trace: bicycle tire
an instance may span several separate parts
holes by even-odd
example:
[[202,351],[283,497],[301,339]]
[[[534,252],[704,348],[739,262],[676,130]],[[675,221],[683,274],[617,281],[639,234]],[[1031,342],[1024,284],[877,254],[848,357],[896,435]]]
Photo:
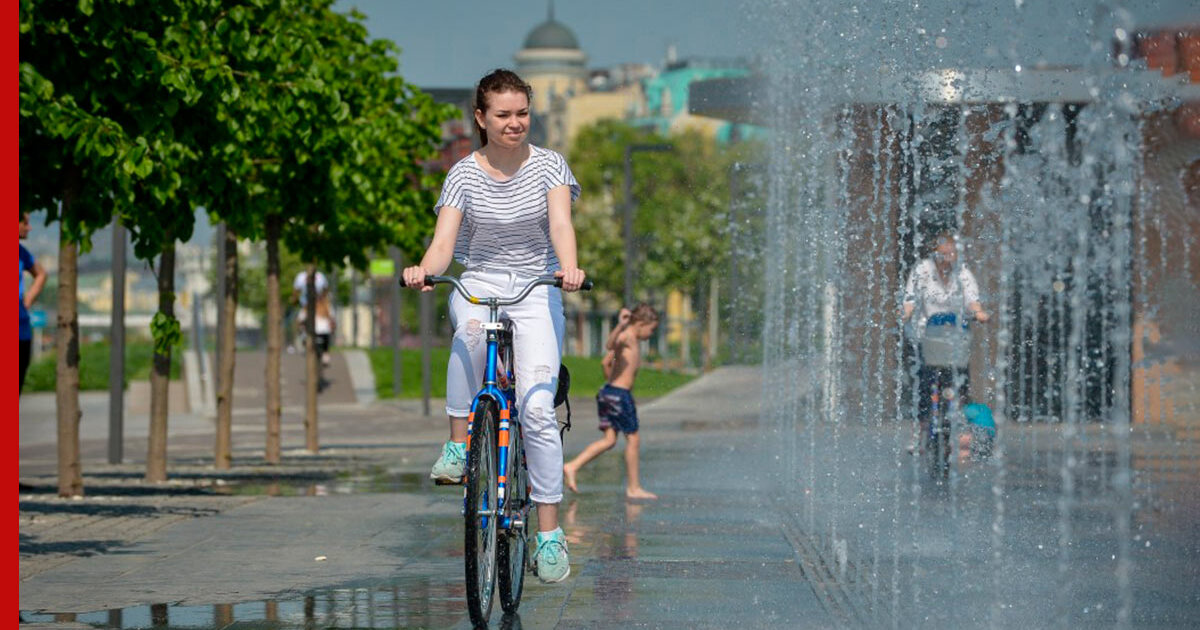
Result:
[[509,484],[505,513],[522,519],[521,526],[512,526],[501,535],[497,548],[498,556],[500,601],[504,612],[508,614],[515,613],[519,607],[524,581],[528,551],[528,532],[530,511],[525,508],[529,505],[529,486],[523,440],[518,422],[512,422],[510,430],[510,443],[508,453],[508,474]]
[[466,594],[469,614],[474,627],[485,627],[490,616],[496,580],[496,550],[498,521],[495,511],[497,492],[497,472],[496,431],[498,420],[498,410],[495,401],[485,400],[478,407],[473,422],[466,481],[464,520],[464,543]]
[[949,458],[950,454],[949,439],[950,428],[947,421],[949,410],[944,402],[938,402],[936,413],[930,422],[930,432],[926,449],[930,467],[930,476],[934,479],[939,481],[948,478],[950,465]]

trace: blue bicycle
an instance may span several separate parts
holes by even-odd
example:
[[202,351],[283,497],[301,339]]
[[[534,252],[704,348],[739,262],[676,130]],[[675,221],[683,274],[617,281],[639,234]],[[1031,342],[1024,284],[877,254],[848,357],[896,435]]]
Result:
[[[486,627],[490,615],[497,575],[503,612],[511,614],[518,609],[528,562],[528,522],[532,506],[521,426],[512,418],[518,418],[511,322],[501,317],[499,308],[521,302],[539,285],[562,286],[561,278],[542,276],[531,281],[514,297],[475,297],[456,278],[448,276],[426,276],[425,285],[449,284],[471,304],[489,307],[489,319],[482,326],[486,334],[486,360],[482,386],[472,401],[468,417],[467,455],[463,510],[465,528],[464,538],[468,612],[474,627]],[[581,289],[590,290],[593,283],[586,280]]]

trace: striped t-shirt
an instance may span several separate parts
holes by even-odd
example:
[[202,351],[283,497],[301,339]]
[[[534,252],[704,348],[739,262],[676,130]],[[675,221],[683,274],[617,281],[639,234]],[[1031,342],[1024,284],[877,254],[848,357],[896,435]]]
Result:
[[580,188],[563,156],[554,151],[531,145],[529,158],[513,177],[504,181],[498,181],[485,172],[472,153],[456,163],[447,174],[435,212],[446,206],[457,208],[464,214],[455,247],[454,258],[469,270],[484,269],[508,270],[537,275],[559,270],[559,262],[550,241],[547,191],[562,185],[569,185],[572,202],[579,196]]

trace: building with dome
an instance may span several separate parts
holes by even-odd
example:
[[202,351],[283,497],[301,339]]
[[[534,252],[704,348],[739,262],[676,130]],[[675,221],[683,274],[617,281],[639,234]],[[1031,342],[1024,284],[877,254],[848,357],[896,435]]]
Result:
[[517,71],[533,88],[533,125],[530,138],[532,142],[566,154],[578,130],[604,119],[618,119],[665,134],[694,129],[723,142],[736,141],[746,135],[749,126],[719,119],[697,116],[687,111],[691,83],[714,78],[749,74],[745,62],[738,60],[677,60],[672,49],[662,70],[646,64],[630,63],[602,69],[588,69],[588,58],[574,32],[566,25],[556,20],[551,0],[546,19],[531,30],[514,56]]
[[555,20],[553,3],[550,2],[546,21],[538,25],[528,34],[521,49],[515,54],[516,70],[533,88],[532,108],[535,117],[531,141],[562,151],[567,145],[567,103],[574,97],[587,91],[587,56],[581,49],[574,33],[565,25]]
[[545,108],[547,96],[554,93],[565,94],[577,93],[586,89],[587,73],[587,56],[581,49],[574,33],[565,25],[555,20],[552,3],[546,21],[538,25],[528,34],[521,49],[515,55],[517,70],[535,89],[536,106]]

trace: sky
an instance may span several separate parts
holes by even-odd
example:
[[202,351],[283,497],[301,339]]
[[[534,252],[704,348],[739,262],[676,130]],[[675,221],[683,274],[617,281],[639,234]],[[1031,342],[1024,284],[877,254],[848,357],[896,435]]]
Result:
[[[1027,64],[1078,64],[1087,54],[1087,37],[1082,27],[1106,0],[555,0],[555,18],[574,32],[593,69],[628,62],[661,65],[669,45],[675,45],[679,57],[751,57],[765,46],[789,57],[814,51],[832,63],[844,56],[843,46],[885,45],[884,54],[921,57],[936,65],[990,65],[1015,61]],[[388,38],[402,47],[400,75],[420,87],[469,87],[495,67],[514,67],[513,57],[530,31],[547,19],[548,0],[336,0],[336,10],[358,9],[367,16],[366,25],[372,37]],[[1200,21],[1200,4],[1195,0],[1130,0],[1115,3],[1129,8],[1138,26]]]
[[[498,3],[481,0],[336,0],[335,9],[340,11],[355,7],[367,16],[366,25],[371,37],[390,39],[401,47],[400,75],[420,87],[472,87],[479,78],[495,67],[514,67],[513,57],[530,31],[547,19],[547,0],[507,0]],[[588,59],[588,68],[604,67],[627,62],[661,64],[669,45],[675,45],[680,57],[735,57],[749,54],[740,0],[557,0],[554,4],[555,18],[573,31]]]

